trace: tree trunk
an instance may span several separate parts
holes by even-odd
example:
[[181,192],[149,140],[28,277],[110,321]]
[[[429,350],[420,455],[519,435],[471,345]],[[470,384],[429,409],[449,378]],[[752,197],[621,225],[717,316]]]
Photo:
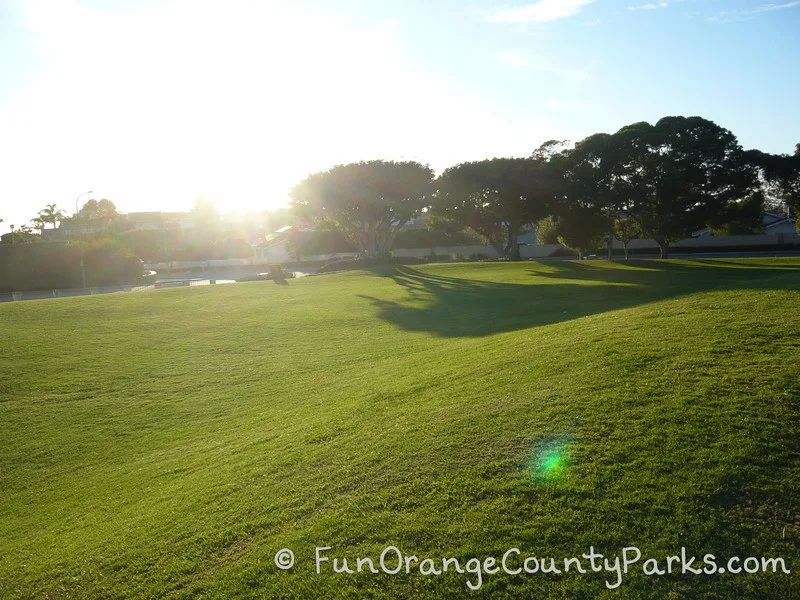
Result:
[[519,227],[509,224],[507,227],[507,242],[504,254],[509,260],[520,260],[519,246],[517,241],[519,236]]
[[624,252],[625,256],[625,260],[628,261],[629,260],[628,247],[628,242],[623,240]]
[[366,254],[368,259],[372,259],[376,258],[377,250],[377,236],[374,228],[372,223],[368,223],[365,225],[366,249]]
[[502,225],[498,225],[494,230],[494,232],[489,237],[491,245],[492,245],[497,253],[498,258],[503,258],[505,255],[504,251],[503,236],[503,232]]
[[492,245],[496,251],[499,258],[503,258],[505,256],[504,251],[504,247],[499,235],[496,238],[491,240]]
[[660,251],[660,259],[664,259],[668,258],[669,244],[666,240],[662,239],[656,239],[657,244],[659,245]]
[[377,258],[377,246],[376,237],[374,233],[370,231],[369,238],[368,257],[372,259]]
[[391,222],[387,224],[387,228],[384,237],[384,242],[381,251],[381,255],[388,258],[390,255],[397,235],[405,226],[408,220],[406,219],[396,221],[393,225]]

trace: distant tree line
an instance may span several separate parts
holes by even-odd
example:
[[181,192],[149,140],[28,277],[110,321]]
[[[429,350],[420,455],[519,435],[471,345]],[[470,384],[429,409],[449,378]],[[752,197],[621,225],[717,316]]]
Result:
[[80,261],[84,261],[87,287],[126,284],[138,284],[143,280],[144,270],[142,261],[108,240],[87,242],[83,248],[74,243],[44,243],[0,244],[0,293],[23,291],[46,290],[81,287],[83,283]]
[[[102,242],[107,246],[113,246],[120,252],[139,257],[147,262],[188,261],[233,258],[247,258],[253,256],[253,248],[249,241],[257,232],[244,232],[235,227],[226,227],[220,220],[219,212],[213,202],[199,198],[189,216],[192,226],[184,229],[166,219],[163,213],[152,213],[158,223],[155,228],[138,229],[128,216],[118,212],[113,202],[107,199],[90,199],[84,203],[76,214],[69,216],[55,204],[48,204],[30,221],[32,225],[12,226],[11,232],[0,237],[0,244],[19,245],[46,241],[97,244]],[[59,228],[58,235],[44,235],[44,230]]]
[[430,167],[414,162],[371,161],[336,166],[327,171],[312,174],[292,189],[292,209],[301,220],[337,231],[366,258],[387,257],[397,237],[409,220],[424,214],[468,228],[485,237],[502,257],[519,258],[518,238],[525,228],[536,224],[540,242],[557,241],[581,254],[615,238],[622,242],[626,252],[632,239],[654,239],[663,258],[668,256],[670,245],[707,226],[720,233],[754,233],[760,229],[764,207],[775,202],[795,212],[800,206],[800,143],[793,155],[773,155],[756,150],[744,151],[733,133],[704,118],[676,116],[663,118],[654,125],[645,122],[633,123],[612,134],[594,134],[573,145],[551,140],[525,158],[497,158],[463,163],[447,168],[436,178]]
[[[144,274],[143,262],[158,262],[204,260],[219,258],[244,258],[253,256],[253,247],[241,233],[222,225],[216,207],[209,201],[198,201],[189,217],[193,227],[182,229],[164,221],[157,229],[136,229],[126,215],[119,213],[112,201],[104,199],[87,201],[74,216],[68,216],[54,204],[46,205],[32,221],[33,228],[29,226],[13,227],[11,232],[0,237],[0,292],[69,288],[81,287],[85,270],[87,286],[96,286],[140,283]],[[58,235],[42,235],[46,229],[59,229]],[[82,259],[86,269],[79,267]],[[157,220],[160,213],[153,213]]]

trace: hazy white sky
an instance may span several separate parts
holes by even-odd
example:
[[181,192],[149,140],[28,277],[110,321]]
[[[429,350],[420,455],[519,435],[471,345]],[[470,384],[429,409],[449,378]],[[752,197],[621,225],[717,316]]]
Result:
[[5,174],[0,185],[0,215],[9,223],[25,224],[47,202],[55,202],[72,213],[76,194],[93,188],[92,197],[109,197],[124,211],[189,209],[195,196],[212,196],[223,209],[271,208],[285,204],[288,188],[313,170],[326,169],[334,163],[378,157],[414,159],[446,166],[448,162],[495,153],[528,152],[537,139],[556,129],[527,116],[498,115],[479,89],[435,78],[402,58],[395,41],[402,24],[390,18],[365,25],[352,24],[332,16],[266,2],[208,2],[185,0],[126,10],[93,9],[78,1],[25,0],[16,4],[17,17],[24,23],[24,42],[17,49],[31,54],[37,73],[18,88],[5,91],[0,116],[0,163]]
[[[325,1],[319,0],[0,0],[0,219],[0,231],[29,222],[45,204],[54,202],[72,214],[76,195],[88,189],[115,202],[121,210],[187,210],[200,195],[213,197],[222,209],[269,209],[285,204],[288,189],[310,172],[348,161],[377,158],[414,159],[440,170],[459,161],[502,155],[526,155],[548,138],[578,139],[595,131],[612,131],[626,123],[671,114],[701,114],[733,130],[744,141],[771,151],[791,151],[798,136],[796,117],[778,133],[773,120],[790,100],[771,91],[772,106],[743,104],[732,110],[730,92],[696,72],[643,74],[664,64],[665,48],[640,44],[679,18],[704,5],[691,21],[713,44],[735,44],[737,23],[756,20],[758,36],[766,36],[785,61],[797,61],[797,43],[787,41],[799,1],[782,4],[736,1],[720,12],[720,2],[685,0],[647,4],[609,0],[541,0],[527,3],[441,0]],[[698,62],[679,43],[674,51],[676,69]],[[770,34],[769,23],[781,23],[783,37]],[[635,62],[647,51],[660,63]],[[739,63],[738,71],[751,72],[753,65]],[[759,122],[756,108],[767,114]]]

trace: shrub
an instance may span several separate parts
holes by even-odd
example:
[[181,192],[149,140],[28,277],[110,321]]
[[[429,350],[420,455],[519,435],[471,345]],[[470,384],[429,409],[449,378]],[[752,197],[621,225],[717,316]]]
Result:
[[559,219],[554,216],[549,216],[537,222],[536,227],[536,235],[537,243],[545,245],[559,243],[558,239],[559,233]]
[[[82,277],[80,265],[81,247],[76,243],[54,242],[43,242],[38,244],[0,245],[0,292],[48,290],[82,287]],[[96,286],[140,283],[144,274],[143,262],[120,248],[118,243],[107,240],[95,240],[84,245],[83,249],[87,286]]]

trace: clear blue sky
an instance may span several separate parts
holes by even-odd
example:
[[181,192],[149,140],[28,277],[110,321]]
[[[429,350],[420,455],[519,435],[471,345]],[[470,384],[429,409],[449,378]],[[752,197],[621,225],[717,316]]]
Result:
[[611,132],[628,123],[679,114],[704,116],[735,132],[744,147],[790,153],[800,138],[800,0],[544,0],[539,2],[430,0],[296,0],[207,2],[200,0],[6,0],[0,3],[0,160],[0,232],[27,222],[48,202],[73,213],[75,195],[89,189],[116,202],[121,210],[186,210],[198,196],[211,196],[222,209],[268,209],[285,203],[288,189],[308,173],[342,162],[371,158],[416,159],[440,170],[456,162],[494,156],[528,154],[542,142],[552,138],[576,140],[598,131]]

